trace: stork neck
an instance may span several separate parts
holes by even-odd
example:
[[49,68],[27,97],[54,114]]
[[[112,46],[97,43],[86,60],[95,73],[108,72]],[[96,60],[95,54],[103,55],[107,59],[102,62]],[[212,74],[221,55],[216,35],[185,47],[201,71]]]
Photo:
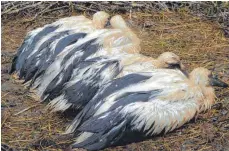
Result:
[[165,63],[164,63],[161,61],[157,59],[153,59],[155,60],[152,60],[152,62],[155,66],[157,68],[166,68]]
[[204,111],[211,108],[211,106],[214,104],[215,100],[215,93],[213,88],[211,87],[200,86],[204,97],[201,101],[201,106],[200,111]]
[[126,34],[131,40],[134,44],[139,45],[140,45],[140,40],[134,32],[129,28],[125,28],[124,30],[123,28],[124,33],[126,33]]
[[94,25],[96,29],[100,29],[104,28],[104,25],[103,25],[101,20],[95,21],[93,19],[93,25]]

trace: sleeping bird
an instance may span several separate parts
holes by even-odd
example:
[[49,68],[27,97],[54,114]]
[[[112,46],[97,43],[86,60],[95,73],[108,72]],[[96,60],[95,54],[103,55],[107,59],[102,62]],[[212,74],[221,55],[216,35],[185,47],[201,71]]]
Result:
[[144,137],[155,135],[162,132],[166,133],[180,127],[186,123],[201,112],[211,108],[214,102],[215,96],[214,90],[212,86],[228,87],[228,85],[212,75],[210,71],[205,68],[200,67],[193,70],[187,78],[180,70],[157,69],[150,72],[129,74],[111,81],[99,89],[98,93],[93,98],[76,117],[65,133],[75,133],[76,139],[73,148],[84,148],[90,150],[99,150],[117,144],[122,140],[128,140],[129,134],[139,133]]

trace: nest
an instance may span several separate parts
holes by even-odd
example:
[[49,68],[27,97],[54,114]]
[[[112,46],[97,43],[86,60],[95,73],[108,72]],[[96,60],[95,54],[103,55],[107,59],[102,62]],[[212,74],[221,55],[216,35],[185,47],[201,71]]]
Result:
[[[149,56],[156,57],[163,52],[167,51],[171,51],[180,56],[188,70],[189,71],[200,66],[213,70],[214,74],[218,74],[220,78],[229,84],[229,43],[222,30],[220,24],[202,18],[191,15],[192,13],[185,9],[180,9],[176,11],[144,12],[127,12],[122,15],[130,26],[142,41],[141,46],[142,50],[141,53]],[[68,124],[73,119],[62,114],[50,113],[44,110],[45,104],[40,104],[32,92],[28,92],[22,85],[20,81],[15,80],[13,77],[3,72],[9,66],[9,61],[2,62],[2,121],[1,125],[2,135],[2,143],[19,150],[60,150],[65,148],[73,141],[71,136],[60,137]],[[198,119],[192,121],[186,124],[182,127],[165,135],[155,136],[152,139],[137,143],[133,143],[125,146],[116,147],[105,149],[110,151],[115,150],[209,150],[223,150],[229,147],[228,137],[229,139],[229,111],[229,89],[222,89],[216,88],[216,102],[212,109],[199,115]],[[20,45],[26,32],[32,29],[54,21],[58,18],[65,16],[69,16],[69,14],[64,14],[60,15],[52,15],[56,18],[36,18],[32,23],[26,21],[29,17],[8,22],[3,24],[2,39],[2,51],[15,52]],[[7,57],[3,54],[2,58]],[[33,2],[34,4],[39,2]]]
[[36,2],[32,1],[26,2],[12,2],[4,1],[0,3],[3,4],[1,8],[3,21],[16,18],[20,16],[21,17],[34,17],[34,19],[40,16],[44,16],[55,13],[59,14],[64,13],[84,12],[89,13],[94,13],[98,11],[105,11],[111,14],[117,14],[118,12],[122,13],[126,13],[131,11],[148,13],[157,12],[163,10],[171,10],[175,11],[186,8],[187,9],[192,10],[193,13],[199,16],[203,16],[210,19],[214,19],[220,22],[229,22],[228,18],[229,12],[228,13],[229,2],[172,2],[168,1],[160,2],[130,2],[126,1],[100,2],[63,2],[65,1],[59,2]]

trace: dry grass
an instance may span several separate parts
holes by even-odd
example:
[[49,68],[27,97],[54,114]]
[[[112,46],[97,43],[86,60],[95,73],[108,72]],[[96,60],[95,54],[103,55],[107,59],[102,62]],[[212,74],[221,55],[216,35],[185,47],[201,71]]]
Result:
[[[172,12],[164,12],[151,14],[139,13],[130,14],[123,15],[127,21],[137,34],[142,41],[142,53],[149,56],[156,57],[163,52],[168,51],[172,51],[180,56],[189,71],[196,67],[201,66],[214,70],[225,82],[229,83],[229,41],[224,36],[217,23],[199,19],[199,18],[190,15],[184,10],[176,13]],[[6,74],[2,74],[2,84],[12,83],[12,87],[17,86],[19,89],[2,90],[2,103],[5,107],[2,111],[2,143],[5,143],[20,150],[56,150],[61,148],[63,144],[69,143],[69,140],[65,139],[57,142],[56,139],[64,130],[69,120],[60,115],[47,113],[43,111],[44,105],[33,99],[27,91],[11,77]],[[137,151],[151,150],[221,150],[229,148],[229,144],[228,140],[229,136],[229,89],[222,89],[216,88],[216,94],[217,96],[216,103],[211,110],[201,114],[196,121],[192,121],[176,131],[141,142],[113,148],[105,149],[110,151],[115,150],[139,150]],[[2,38],[2,51],[16,50],[19,46],[26,32],[31,29],[45,24],[54,20],[53,18],[47,21],[40,20],[30,25],[25,22],[13,21],[3,25]],[[45,141],[42,142],[43,148],[34,148],[31,144],[40,145],[36,142],[40,140],[50,140],[51,146],[45,148]],[[13,103],[14,107],[10,107]]]
[[[7,144],[13,147],[17,147],[17,149],[22,150],[28,149],[29,150],[34,150],[39,149],[35,147],[37,147],[41,150],[56,150],[62,143],[61,141],[53,143],[54,142],[46,142],[49,140],[56,140],[58,135],[62,133],[66,124],[68,121],[64,118],[55,114],[44,112],[44,104],[39,104],[41,103],[32,98],[31,95],[24,92],[21,94],[15,94],[16,90],[15,92],[11,92],[6,93],[2,93],[2,104],[5,108],[2,112],[2,121],[1,125],[2,131],[2,143]],[[50,143],[51,146],[44,148],[46,143]],[[69,140],[65,140],[64,143],[68,143]],[[13,104],[14,107],[9,107]]]

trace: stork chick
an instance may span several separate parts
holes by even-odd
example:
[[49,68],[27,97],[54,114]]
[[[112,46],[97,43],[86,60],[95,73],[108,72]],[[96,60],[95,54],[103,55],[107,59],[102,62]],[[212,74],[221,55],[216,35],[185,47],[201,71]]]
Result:
[[214,90],[212,86],[228,87],[228,85],[215,77],[213,77],[210,71],[201,67],[195,69],[189,74],[189,78],[178,70],[159,69],[146,73],[130,74],[112,81],[108,83],[99,90],[97,94],[84,108],[77,116],[67,130],[66,133],[76,133],[77,135],[76,141],[73,145],[73,148],[84,148],[90,150],[97,150],[108,147],[112,145],[117,145],[119,141],[130,139],[127,134],[136,133],[143,135],[145,137],[155,135],[160,133],[164,130],[165,133],[169,132],[181,126],[186,123],[201,112],[211,108],[214,103],[215,95]]

